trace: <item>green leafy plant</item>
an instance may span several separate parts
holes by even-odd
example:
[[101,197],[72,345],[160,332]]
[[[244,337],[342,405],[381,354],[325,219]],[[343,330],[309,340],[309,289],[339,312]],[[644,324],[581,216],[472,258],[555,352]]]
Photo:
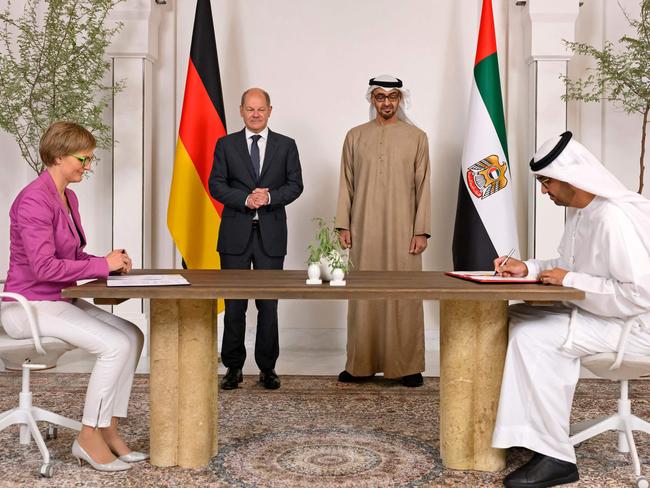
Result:
[[351,267],[351,263],[349,259],[349,255],[347,253],[343,253],[337,250],[332,250],[326,258],[332,269],[341,269],[345,273],[347,273]]
[[18,143],[23,158],[37,172],[42,171],[43,165],[38,156],[38,147],[41,135],[53,121],[68,120],[79,123],[94,133],[99,148],[110,148],[112,144],[112,129],[103,120],[102,115],[114,93],[120,89],[121,84],[107,85],[104,77],[111,64],[104,57],[111,39],[121,28],[120,23],[108,27],[107,17],[111,9],[122,0],[27,0],[21,16],[11,16],[11,0],[7,1],[5,9],[0,12],[0,128],[12,135]]
[[335,220],[333,219],[329,222],[321,218],[314,218],[313,221],[317,223],[318,228],[315,237],[315,243],[308,246],[309,257],[306,264],[319,263],[323,258],[333,268],[339,268],[346,272],[351,268],[352,264],[349,258],[347,250],[342,249],[339,238],[339,232],[334,228]]
[[604,43],[602,51],[586,43],[565,41],[566,45],[576,54],[592,57],[596,62],[596,67],[588,70],[589,74],[583,79],[571,80],[564,76],[567,92],[563,99],[590,102],[609,101],[620,107],[627,113],[637,113],[642,115],[640,165],[638,193],[643,193],[645,148],[648,118],[650,111],[650,0],[642,0],[640,19],[633,19],[621,8],[629,24],[637,32],[637,37],[624,35],[618,42],[618,47],[608,41]]

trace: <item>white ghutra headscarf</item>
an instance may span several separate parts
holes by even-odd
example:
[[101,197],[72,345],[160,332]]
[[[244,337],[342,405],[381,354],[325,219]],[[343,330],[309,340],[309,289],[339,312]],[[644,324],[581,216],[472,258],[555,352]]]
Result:
[[607,199],[612,203],[618,206],[631,220],[647,250],[650,254],[650,200],[639,194],[628,189],[585,147],[574,139],[571,132],[567,131],[559,136],[550,139],[543,144],[535,154],[530,163],[531,170],[536,174],[548,177],[568,183],[577,188]]
[[381,75],[369,80],[369,86],[366,93],[366,98],[370,105],[370,110],[369,112],[370,120],[374,120],[376,118],[377,114],[374,104],[372,103],[371,96],[372,92],[377,88],[382,88],[388,91],[397,90],[401,92],[401,100],[398,108],[397,117],[401,120],[412,125],[416,125],[408,114],[408,110],[410,106],[410,90],[403,88],[402,80],[390,75]]

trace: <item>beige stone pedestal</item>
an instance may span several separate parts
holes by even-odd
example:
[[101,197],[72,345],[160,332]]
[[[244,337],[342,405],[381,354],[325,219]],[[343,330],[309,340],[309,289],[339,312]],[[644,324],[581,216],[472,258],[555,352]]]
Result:
[[462,470],[497,471],[505,468],[505,450],[491,448],[491,441],[497,410],[508,335],[507,300],[487,301],[462,301],[442,300],[440,304],[440,324],[441,329],[440,344],[441,357],[440,372],[440,442],[443,465],[447,468]]
[[150,388],[150,447],[151,463],[156,466],[204,467],[218,450],[217,421],[218,410],[217,395],[217,371],[216,304],[215,300],[171,299],[151,299]]

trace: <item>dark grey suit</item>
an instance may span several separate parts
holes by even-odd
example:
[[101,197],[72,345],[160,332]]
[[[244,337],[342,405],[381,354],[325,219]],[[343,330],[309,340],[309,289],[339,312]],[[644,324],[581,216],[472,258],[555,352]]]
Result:
[[[220,138],[215,147],[213,166],[209,180],[210,194],[224,205],[221,221],[217,248],[223,269],[282,269],[284,257],[287,249],[287,231],[285,206],[298,198],[303,189],[301,170],[297,147],[294,140],[269,130],[261,173],[258,177],[255,173],[245,137],[245,130]],[[224,366],[242,369],[246,356],[244,341],[247,300],[225,300],[224,332],[221,353]],[[277,314],[277,300],[256,300],[258,314],[255,356],[258,367],[262,370],[274,369],[279,352]],[[269,188],[271,203],[257,210],[259,222],[253,225],[255,211],[245,206],[246,197],[256,188]]]

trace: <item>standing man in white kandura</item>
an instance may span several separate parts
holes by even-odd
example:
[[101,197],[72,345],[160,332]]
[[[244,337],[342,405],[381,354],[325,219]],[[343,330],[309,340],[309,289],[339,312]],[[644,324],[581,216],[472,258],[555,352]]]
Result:
[[[544,192],[556,205],[568,207],[565,231],[559,246],[559,257],[554,259],[520,261],[512,258],[503,266],[504,257],[495,259],[495,269],[503,276],[539,278],[545,284],[573,287],[585,291],[586,299],[545,307],[534,307],[522,304],[510,306],[510,334],[497,419],[493,437],[493,447],[502,448],[521,446],[533,451],[533,459],[505,477],[504,486],[512,488],[550,487],[579,480],[574,449],[569,439],[570,415],[575,387],[579,377],[581,356],[617,351],[625,339],[625,354],[648,356],[650,350],[650,201],[628,189],[583,146],[572,138],[570,131],[543,144],[529,164]],[[627,321],[633,321],[627,340],[621,334]]]

